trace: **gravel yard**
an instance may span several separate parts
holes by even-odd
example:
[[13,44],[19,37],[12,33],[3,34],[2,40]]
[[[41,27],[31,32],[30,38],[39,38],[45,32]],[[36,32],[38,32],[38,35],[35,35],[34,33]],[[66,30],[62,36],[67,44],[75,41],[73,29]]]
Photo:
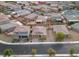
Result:
[[71,30],[70,32],[71,34],[71,39],[69,40],[74,41],[79,41],[79,33]]
[[8,36],[7,36],[4,34],[0,34],[0,40],[7,42],[12,42],[12,38]]

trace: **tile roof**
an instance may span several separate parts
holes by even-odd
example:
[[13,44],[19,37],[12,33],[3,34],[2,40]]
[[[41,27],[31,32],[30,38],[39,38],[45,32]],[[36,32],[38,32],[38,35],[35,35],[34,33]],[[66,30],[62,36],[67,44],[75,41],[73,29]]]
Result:
[[6,21],[10,19],[9,18],[8,16],[3,14],[4,13],[0,13],[0,22]]
[[36,20],[36,22],[39,22],[42,21],[40,22],[47,21],[48,17],[46,16],[38,16]]
[[29,16],[25,16],[25,19],[31,19],[29,20],[35,19],[38,15],[34,13],[31,14],[27,15]]
[[79,32],[79,23],[74,23],[76,24],[71,25],[72,29],[74,29],[74,30]]
[[47,35],[47,32],[46,27],[40,26],[35,26],[32,28],[33,32],[32,30],[32,35]]
[[67,35],[69,34],[69,32],[65,25],[53,25],[53,31],[57,33],[58,32],[62,32]]
[[15,28],[14,32],[26,32],[30,31],[30,27],[28,26],[19,26]]

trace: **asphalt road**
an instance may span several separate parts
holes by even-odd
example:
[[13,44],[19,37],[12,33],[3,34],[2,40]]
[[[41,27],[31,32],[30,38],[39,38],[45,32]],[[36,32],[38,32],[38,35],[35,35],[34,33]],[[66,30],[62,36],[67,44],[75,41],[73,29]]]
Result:
[[52,48],[56,50],[57,52],[57,54],[68,54],[69,53],[69,49],[73,47],[75,49],[75,53],[78,54],[79,52],[79,43],[75,44],[40,44],[34,45],[36,44],[28,45],[7,45],[0,43],[0,54],[2,54],[3,50],[7,48],[12,48],[14,51],[14,53],[19,55],[22,54],[20,55],[27,54],[31,54],[31,50],[32,48],[36,48],[37,50],[37,54],[47,54],[47,50],[48,48]]

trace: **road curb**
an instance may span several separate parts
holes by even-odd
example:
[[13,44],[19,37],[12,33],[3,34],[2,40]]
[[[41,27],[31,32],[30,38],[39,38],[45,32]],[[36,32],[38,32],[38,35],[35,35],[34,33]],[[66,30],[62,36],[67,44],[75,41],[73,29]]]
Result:
[[22,45],[35,44],[72,44],[79,43],[79,41],[75,41],[71,42],[73,41],[67,42],[32,42],[20,43],[15,43],[5,42],[1,40],[0,39],[0,43],[8,45]]
[[[56,54],[55,56],[51,56],[54,57],[71,57],[70,54]],[[13,55],[10,57],[33,57],[32,55]],[[34,57],[48,57],[50,56],[47,54],[45,54],[41,55],[43,54],[39,55],[35,55]],[[72,54],[76,57],[79,57],[79,54]]]

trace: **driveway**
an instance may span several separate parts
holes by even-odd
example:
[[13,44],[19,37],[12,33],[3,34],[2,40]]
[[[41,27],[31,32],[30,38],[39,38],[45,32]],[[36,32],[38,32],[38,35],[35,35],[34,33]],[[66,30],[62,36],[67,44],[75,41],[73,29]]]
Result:
[[47,32],[47,38],[46,42],[53,42],[54,41],[54,37],[53,30],[52,29],[48,29]]

